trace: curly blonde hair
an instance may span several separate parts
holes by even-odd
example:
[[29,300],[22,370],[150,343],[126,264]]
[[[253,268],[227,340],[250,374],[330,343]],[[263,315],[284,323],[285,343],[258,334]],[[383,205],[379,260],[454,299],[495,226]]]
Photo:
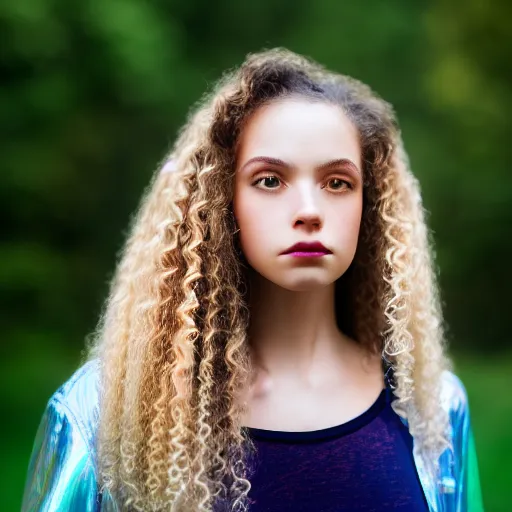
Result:
[[[364,165],[363,215],[358,246],[351,268],[336,282],[336,310],[339,327],[371,352],[381,354],[384,368],[391,369],[395,411],[407,421],[417,449],[435,465],[438,457],[448,445],[448,417],[440,406],[441,375],[452,366],[444,347],[442,321],[430,243],[417,180],[411,174],[392,107],[359,81],[327,70],[314,61],[280,48],[249,55],[239,68],[226,74],[194,111],[154,177],[144,197],[119,262],[90,353],[101,362],[101,392],[98,437],[98,465],[101,485],[116,497],[123,510],[208,511],[219,501],[228,510],[247,510],[250,484],[247,456],[251,443],[240,421],[246,407],[239,390],[246,389],[252,369],[246,334],[249,322],[247,269],[241,254],[232,206],[236,145],[247,118],[260,106],[281,97],[298,96],[339,106],[358,129]],[[174,172],[160,172],[172,159]]]

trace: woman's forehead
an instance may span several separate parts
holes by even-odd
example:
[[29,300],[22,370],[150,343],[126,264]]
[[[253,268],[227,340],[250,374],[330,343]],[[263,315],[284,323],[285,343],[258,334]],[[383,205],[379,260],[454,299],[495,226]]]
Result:
[[261,107],[252,114],[245,124],[240,135],[237,154],[237,169],[241,169],[250,160],[260,156],[274,157],[296,166],[319,166],[329,161],[345,158],[355,163],[357,168],[361,169],[361,149],[357,129],[338,106],[296,98],[273,102]]

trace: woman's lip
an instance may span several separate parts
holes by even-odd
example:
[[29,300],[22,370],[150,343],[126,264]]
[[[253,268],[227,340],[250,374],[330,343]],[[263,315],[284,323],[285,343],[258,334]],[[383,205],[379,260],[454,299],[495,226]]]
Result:
[[301,253],[316,253],[329,254],[332,252],[324,246],[321,242],[317,241],[313,241],[311,242],[299,242],[295,244],[283,252],[282,254]]
[[306,251],[302,250],[300,251],[294,251],[284,254],[287,255],[297,257],[317,257],[324,256],[331,253],[324,251],[317,251],[319,250],[311,251]]

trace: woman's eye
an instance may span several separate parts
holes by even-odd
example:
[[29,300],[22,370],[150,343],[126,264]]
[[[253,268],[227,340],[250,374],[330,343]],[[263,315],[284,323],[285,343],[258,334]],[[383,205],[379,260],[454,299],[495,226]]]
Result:
[[[264,189],[277,189],[281,180],[274,175],[270,175],[261,177],[254,181],[252,185],[256,187],[259,183],[264,182]],[[327,182],[332,185],[328,188],[335,191],[342,191],[346,189],[353,189],[352,184],[347,181],[340,178],[332,178]]]
[[342,190],[345,188],[351,189],[352,185],[347,181],[340,178],[333,178],[329,180],[329,183],[334,183],[334,187],[330,186],[335,190]]
[[[255,186],[261,182],[264,181],[266,182],[266,185],[269,185],[272,181],[277,182],[279,183],[280,179],[275,176],[263,176],[255,181],[253,184],[253,186]],[[276,188],[278,187],[272,186],[266,186],[263,188]]]

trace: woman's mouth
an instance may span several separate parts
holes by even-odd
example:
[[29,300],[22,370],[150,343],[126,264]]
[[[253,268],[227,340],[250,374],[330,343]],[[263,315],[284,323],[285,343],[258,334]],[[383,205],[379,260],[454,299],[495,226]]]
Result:
[[296,257],[319,257],[327,255],[333,253],[324,246],[321,242],[317,241],[313,241],[309,242],[299,242],[290,247],[280,254],[288,255]]
[[298,251],[294,252],[288,253],[285,254],[291,256],[296,257],[320,257],[329,254],[328,252],[324,252],[302,251]]

